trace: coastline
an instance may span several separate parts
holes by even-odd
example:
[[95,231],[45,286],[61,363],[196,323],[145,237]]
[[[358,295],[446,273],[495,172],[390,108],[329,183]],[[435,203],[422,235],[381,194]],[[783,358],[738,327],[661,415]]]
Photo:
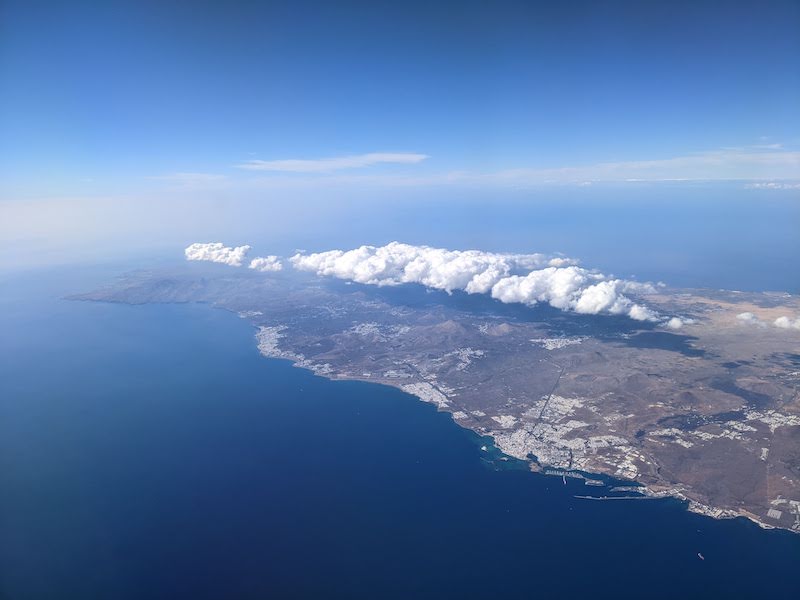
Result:
[[[377,377],[370,373],[355,374],[338,372],[328,363],[316,363],[298,354],[280,349],[278,342],[287,326],[265,326],[254,323],[249,319],[259,315],[236,311],[214,302],[199,302],[228,312],[248,322],[255,330],[255,337],[259,353],[264,357],[289,361],[296,368],[301,368],[321,377],[334,381],[354,381],[383,385],[394,388],[413,396],[422,402],[433,404],[439,412],[446,412],[459,427],[482,437],[491,437],[494,449],[505,457],[525,463],[531,472],[546,475],[545,470],[561,468],[527,458],[514,457],[497,445],[495,432],[475,429],[459,421],[458,412],[449,405],[446,394],[428,382],[404,383],[400,380]],[[737,509],[711,505],[693,496],[692,492],[680,484],[668,485],[664,484],[648,485],[634,478],[625,478],[613,473],[600,470],[582,470],[585,474],[606,477],[628,484],[636,484],[638,492],[649,498],[671,498],[684,503],[687,511],[718,520],[743,518],[766,530],[781,530],[800,535],[800,530],[768,523],[746,509]],[[105,300],[70,297],[71,300],[110,302]]]
[[[253,325],[259,353],[266,358],[289,360],[293,367],[307,370],[318,376],[334,381],[355,381],[392,387],[413,396],[422,402],[434,405],[438,412],[447,412],[456,425],[481,437],[490,437],[497,452],[510,459],[526,462],[531,473],[549,476],[546,470],[558,468],[550,465],[529,459],[520,459],[509,455],[496,445],[494,432],[478,431],[459,422],[455,415],[458,411],[453,410],[443,392],[431,384],[418,382],[403,384],[396,380],[373,376],[369,373],[358,375],[336,372],[328,363],[316,364],[301,355],[279,349],[279,341],[286,326],[269,327],[257,325]],[[642,496],[618,497],[622,499],[640,499],[644,498],[661,499],[671,498],[684,502],[686,511],[719,520],[743,518],[754,523],[764,530],[781,530],[800,535],[800,530],[777,526],[766,523],[747,510],[739,510],[709,505],[691,497],[686,488],[665,486],[664,489],[655,489],[635,479],[623,479],[614,474],[600,471],[586,471],[590,475],[607,477],[628,485],[634,485]],[[249,315],[235,313],[241,318],[246,319]]]

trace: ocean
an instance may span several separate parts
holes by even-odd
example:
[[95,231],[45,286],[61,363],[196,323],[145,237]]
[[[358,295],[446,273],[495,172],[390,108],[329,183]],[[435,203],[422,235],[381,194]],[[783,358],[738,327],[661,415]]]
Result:
[[794,598],[800,555],[800,536],[783,531],[766,531],[743,519],[718,521],[689,513],[675,500],[593,502],[573,497],[586,491],[581,482],[532,474],[494,459],[480,448],[486,441],[454,424],[450,417],[400,391],[368,383],[331,381],[258,354],[251,326],[236,315],[201,304],[128,306],[62,300],[65,294],[89,290],[119,269],[64,269],[5,276],[0,283],[0,594],[6,599],[83,598],[439,598],[672,597]]

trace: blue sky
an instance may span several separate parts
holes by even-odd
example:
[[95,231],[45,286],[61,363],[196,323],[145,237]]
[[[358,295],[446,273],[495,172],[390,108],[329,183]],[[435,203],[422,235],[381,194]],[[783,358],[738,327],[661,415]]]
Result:
[[233,166],[249,160],[309,159],[381,152],[421,153],[430,157],[413,169],[382,165],[369,171],[420,174],[559,168],[594,164],[667,159],[732,148],[780,146],[792,149],[800,143],[800,4],[796,2],[627,2],[304,3],[300,2],[6,2],[2,10],[2,173],[12,194],[109,191],[117,184],[142,185],[137,179],[187,172],[243,176]]
[[[277,204],[296,203],[305,214],[339,208],[338,217],[357,221],[367,201],[403,197],[413,202],[470,200],[470,207],[528,190],[534,200],[547,185],[596,186],[596,202],[604,202],[629,180],[740,181],[730,193],[784,198],[800,194],[800,3],[794,2],[223,2],[52,2],[4,0],[0,8],[0,208],[4,215],[0,239],[40,244],[60,236],[91,239],[141,227],[151,240],[164,238],[166,229],[153,230],[151,220],[172,224],[181,236],[235,228],[232,215],[254,211],[302,237],[301,217],[288,218]],[[637,198],[661,197],[640,186]],[[669,188],[687,202],[698,195]]]

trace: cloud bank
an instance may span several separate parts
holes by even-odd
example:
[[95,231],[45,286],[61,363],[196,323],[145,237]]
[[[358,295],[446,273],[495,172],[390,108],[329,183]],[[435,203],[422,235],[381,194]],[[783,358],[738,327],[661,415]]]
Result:
[[540,254],[501,254],[474,250],[458,251],[392,242],[384,247],[364,246],[348,251],[338,250],[309,254],[298,253],[289,260],[295,269],[370,285],[394,285],[414,283],[449,292],[460,290],[470,293],[486,294],[505,303],[520,303],[532,306],[543,302],[557,308],[585,314],[603,314],[626,315],[635,320],[657,320],[657,315],[646,307],[631,300],[626,294],[652,292],[652,286],[609,277],[575,265],[573,259],[550,258]]
[[248,170],[305,173],[322,173],[345,169],[361,168],[379,164],[415,164],[427,159],[429,155],[413,153],[367,153],[367,154],[343,156],[318,159],[293,159],[268,161],[260,160],[252,160],[236,166],[239,168]]
[[305,255],[298,253],[289,260],[297,270],[314,272],[322,276],[332,276],[365,284],[382,286],[409,283],[418,283],[428,287],[447,291],[462,290],[472,293],[488,293],[497,282],[515,271],[528,270],[550,264],[573,264],[574,260],[562,258],[549,258],[541,254],[507,254],[484,252],[476,250],[456,251],[393,242],[383,247],[363,246],[350,251],[336,250]]
[[283,266],[279,258],[273,254],[265,257],[257,257],[252,260],[249,265],[249,268],[261,272],[276,272],[282,270]]
[[235,247],[226,247],[222,242],[215,242],[213,243],[194,243],[187,247],[184,252],[187,260],[192,261],[205,261],[219,263],[237,267],[242,266],[244,260],[251,246],[246,245]]

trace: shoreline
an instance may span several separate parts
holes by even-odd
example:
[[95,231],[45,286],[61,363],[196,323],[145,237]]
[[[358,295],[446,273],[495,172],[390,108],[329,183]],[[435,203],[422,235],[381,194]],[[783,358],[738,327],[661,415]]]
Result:
[[[455,417],[445,395],[432,384],[419,382],[403,384],[384,378],[375,378],[366,373],[361,376],[336,372],[327,362],[321,365],[313,363],[303,356],[278,349],[278,341],[285,326],[269,327],[253,324],[258,351],[264,358],[290,361],[293,368],[305,369],[320,377],[333,381],[354,381],[391,387],[407,394],[426,404],[432,404],[438,412],[447,413],[455,425],[482,437],[490,437],[495,449],[503,456],[526,463],[531,473],[550,477],[545,470],[558,468],[546,464],[542,464],[530,459],[520,459],[509,455],[499,448],[492,433],[481,432],[461,424]],[[587,471],[586,474],[604,477],[630,485],[635,483],[638,492],[644,495],[638,499],[674,499],[683,502],[687,511],[718,520],[743,518],[766,530],[779,530],[800,535],[800,530],[777,526],[766,523],[747,510],[738,510],[712,506],[703,503],[688,496],[685,488],[666,488],[662,490],[654,490],[649,486],[634,479],[621,479],[609,473]],[[435,393],[421,395],[420,391],[427,384]],[[246,315],[233,312],[245,320]],[[618,497],[622,499],[636,499],[637,497]]]
[[[458,422],[455,415],[458,411],[452,410],[445,395],[431,384],[416,382],[412,386],[429,386],[442,396],[444,402],[424,397],[416,390],[405,389],[410,384],[403,384],[398,381],[382,378],[374,378],[369,374],[356,375],[337,372],[327,363],[319,364],[311,362],[303,356],[282,350],[278,346],[278,341],[286,327],[258,325],[249,320],[250,315],[233,310],[212,302],[200,301],[196,303],[202,304],[231,313],[248,322],[254,330],[259,354],[265,358],[289,361],[293,368],[300,368],[331,381],[356,381],[362,383],[370,383],[387,386],[408,394],[421,402],[434,405],[437,411],[447,413],[457,426],[478,436],[491,438],[493,446],[497,452],[510,460],[524,462],[530,472],[546,475],[545,471],[549,469],[562,469],[538,462],[529,458],[523,459],[512,456],[505,452],[497,445],[493,433],[481,432]],[[763,530],[778,530],[800,535],[800,529],[779,526],[764,522],[758,516],[747,510],[718,507],[704,503],[689,496],[686,489],[679,484],[672,486],[663,485],[664,489],[655,489],[635,479],[622,479],[612,474],[599,471],[585,471],[586,474],[609,478],[629,485],[635,484],[638,491],[648,498],[659,499],[673,499],[684,503],[687,512],[719,520],[742,518],[753,523]],[[63,299],[106,303],[135,304],[130,302],[118,302],[77,297],[67,297]],[[271,337],[266,340],[261,337],[264,332],[272,333]],[[173,300],[162,304],[177,304]],[[153,302],[143,302],[140,304],[148,304]]]

